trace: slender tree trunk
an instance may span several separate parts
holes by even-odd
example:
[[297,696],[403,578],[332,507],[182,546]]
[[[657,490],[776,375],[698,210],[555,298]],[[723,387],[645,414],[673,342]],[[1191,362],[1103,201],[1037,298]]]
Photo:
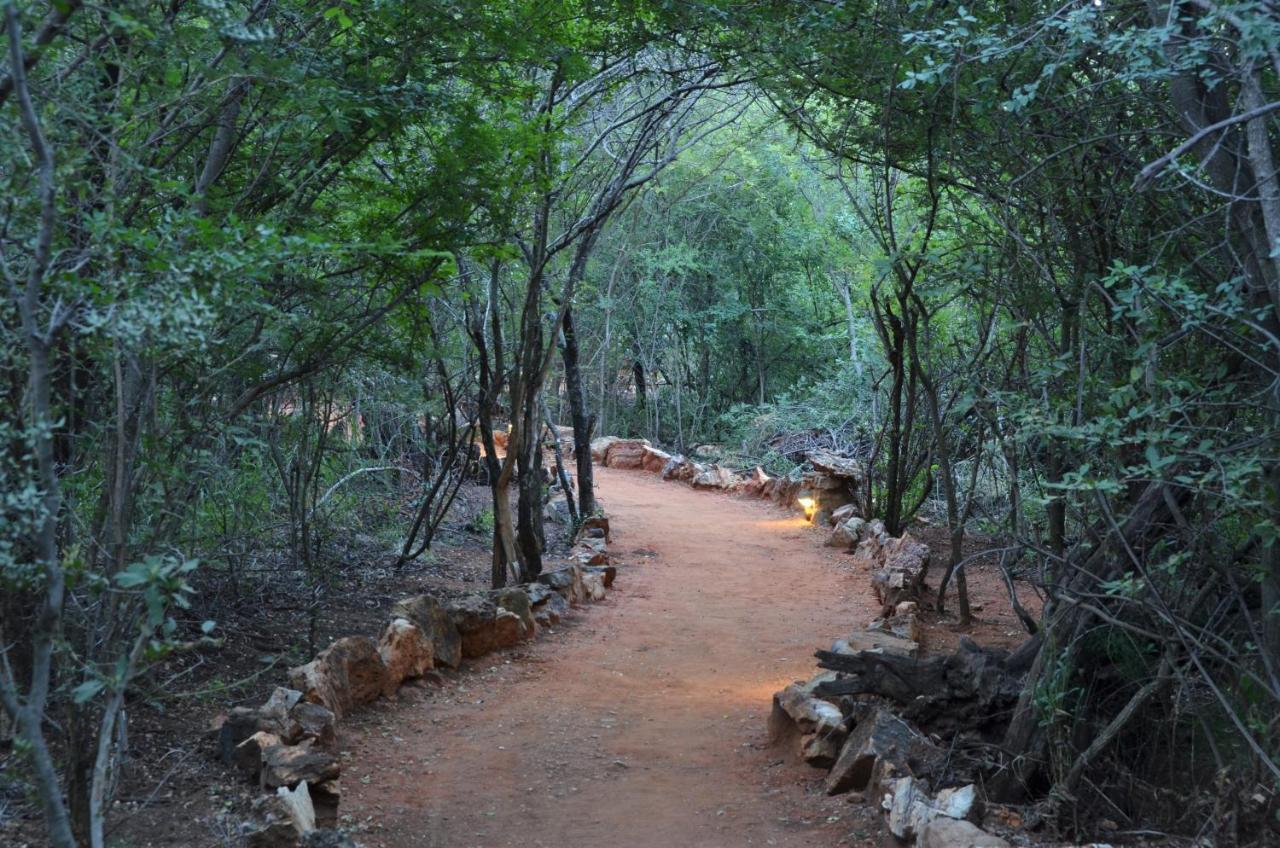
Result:
[[[594,476],[590,445],[592,434],[592,423],[586,409],[586,398],[581,375],[579,348],[573,320],[572,307],[564,313],[562,357],[564,363],[566,387],[574,436],[574,454],[577,473],[578,497],[578,514],[584,518],[596,512],[594,493]],[[566,495],[572,496],[567,490]]]
[[[1062,558],[1066,548],[1066,500],[1060,495],[1052,495],[1046,507],[1046,515],[1048,523],[1048,546],[1055,556]],[[1046,480],[1053,485],[1060,482],[1066,470],[1067,460],[1063,446],[1052,442],[1048,447],[1046,461]],[[1062,326],[1059,344],[1059,354],[1066,357],[1074,347],[1074,330],[1077,308],[1075,304],[1063,303]]]
[[841,299],[845,309],[848,335],[849,360],[857,376],[861,377],[863,373],[863,367],[858,351],[855,314],[850,283],[846,280],[836,283],[836,289]]
[[[919,376],[929,407],[935,444],[935,449],[945,498],[950,536],[949,562],[939,585],[937,600],[938,613],[943,612],[945,595],[949,581],[954,578],[957,592],[960,624],[967,625],[972,620],[967,588],[967,581],[964,571],[958,567],[963,558],[963,544],[965,536],[965,522],[960,510],[957,496],[950,442],[945,429],[936,388],[930,378],[921,371]],[[921,369],[917,359],[916,368]]]
[[[507,455],[499,459],[494,436],[494,408],[505,378],[505,356],[501,318],[498,313],[501,264],[496,260],[490,267],[485,310],[483,314],[473,313],[468,318],[467,329],[478,355],[479,373],[477,416],[484,453],[484,461],[490,489],[494,520],[491,571],[491,586],[499,589],[507,584],[509,574],[518,561],[514,540],[514,525],[510,508],[509,490],[512,467],[511,449],[518,434],[512,433],[507,446]],[[459,255],[457,262],[464,281],[470,281],[472,272],[468,263]]]
[[885,496],[885,523],[887,531],[896,537],[900,532],[902,502],[905,495],[902,470],[904,449],[903,416],[903,394],[905,386],[901,322],[889,313],[890,328],[885,337],[889,343],[887,352],[893,376],[890,394],[890,414],[888,424],[889,454],[887,472],[887,484]]
[[645,411],[647,407],[647,388],[644,368],[638,356],[633,358],[632,367],[635,383],[636,390],[637,408],[642,411]]
[[55,646],[61,634],[66,578],[57,544],[63,504],[54,446],[56,423],[52,395],[51,351],[54,338],[68,317],[56,315],[42,328],[42,300],[57,222],[53,150],[47,142],[25,76],[27,57],[22,45],[21,26],[16,4],[10,3],[3,8],[10,56],[10,78],[18,103],[20,119],[37,164],[40,223],[23,287],[5,270],[27,348],[29,406],[35,464],[42,493],[39,519],[33,533],[34,560],[43,574],[43,596],[38,600],[31,640],[31,674],[23,694],[5,648],[0,645],[0,705],[14,718],[18,733],[27,744],[36,786],[43,807],[49,839],[54,848],[75,848],[75,842],[57,771],[44,732],[45,711],[54,677]]

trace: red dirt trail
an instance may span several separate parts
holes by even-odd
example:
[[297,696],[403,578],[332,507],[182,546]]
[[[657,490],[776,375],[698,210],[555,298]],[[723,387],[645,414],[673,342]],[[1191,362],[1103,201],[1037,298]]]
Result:
[[373,708],[347,725],[344,740],[344,824],[362,826],[357,838],[367,846],[446,848],[473,846],[660,848],[737,848],[741,846],[833,846],[852,836],[853,808],[840,799],[825,799],[817,786],[822,774],[764,746],[771,694],[788,682],[814,674],[813,650],[866,623],[875,613],[873,601],[803,520],[765,503],[700,492],[638,472],[597,469],[601,498],[614,520],[612,552],[621,565],[610,598],[575,614],[572,621],[513,654],[493,654],[444,684],[404,688],[396,701]]

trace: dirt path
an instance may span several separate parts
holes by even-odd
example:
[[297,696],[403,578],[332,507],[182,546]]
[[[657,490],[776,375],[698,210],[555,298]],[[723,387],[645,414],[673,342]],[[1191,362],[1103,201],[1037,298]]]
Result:
[[525,649],[520,657],[493,655],[454,681],[403,690],[398,701],[364,714],[346,733],[343,812],[367,827],[360,838],[366,845],[463,847],[468,846],[686,848],[745,846],[835,846],[852,833],[851,806],[818,792],[820,773],[791,763],[763,745],[770,695],[788,681],[813,674],[812,650],[873,616],[872,606],[815,531],[768,504],[697,492],[643,473],[598,469],[602,499],[616,520],[612,550],[623,564],[611,597]]

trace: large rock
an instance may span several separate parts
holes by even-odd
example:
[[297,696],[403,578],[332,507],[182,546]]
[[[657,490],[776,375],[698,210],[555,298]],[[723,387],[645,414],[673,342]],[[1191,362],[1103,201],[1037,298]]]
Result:
[[536,580],[546,585],[562,595],[572,605],[577,605],[582,603],[585,598],[582,580],[582,570],[578,565],[573,564],[540,574]]
[[799,756],[806,763],[816,768],[829,769],[835,762],[838,756],[843,739],[843,735],[813,733],[801,737],[799,749]]
[[556,496],[543,505],[543,517],[545,522],[556,524],[565,525],[569,523],[569,517],[568,506],[562,496]]
[[281,740],[287,744],[296,744],[307,739],[313,740],[318,746],[329,747],[334,743],[336,736],[336,717],[330,710],[320,704],[304,701],[295,705],[290,711],[285,734]]
[[303,693],[297,690],[284,687],[275,687],[272,693],[259,709],[262,714],[282,723],[286,721],[291,710],[302,701]]
[[582,566],[597,565],[605,565],[610,559],[604,538],[594,538],[586,537],[577,542],[570,551],[570,557]]
[[[222,760],[229,765],[235,764],[238,747],[246,740],[260,733],[268,734],[288,744],[295,744],[304,739],[315,739],[321,746],[333,742],[335,721],[333,713],[321,705],[302,700],[303,692],[278,686],[262,706],[255,708],[238,707],[233,709],[217,728],[219,750]],[[256,764],[251,768],[256,773]]]
[[757,466],[748,479],[741,484],[741,489],[743,493],[753,497],[764,497],[771,480],[770,476],[764,471],[762,467]]
[[239,743],[232,753],[229,763],[234,766],[248,779],[255,782],[259,781],[267,751],[280,746],[282,742],[278,735],[265,731],[258,731]]
[[[886,633],[896,637],[906,642],[913,642],[918,644],[921,640],[922,633],[918,618],[914,612],[900,613],[896,612],[892,615],[876,619],[868,627],[868,633]],[[909,602],[905,602],[898,607],[906,607]]]
[[348,834],[340,830],[328,829],[314,831],[305,835],[302,841],[302,848],[360,848],[359,844]]
[[842,456],[823,450],[814,450],[807,453],[807,458],[814,469],[829,477],[855,482],[860,482],[866,479],[865,469],[862,464],[853,458]]
[[672,458],[670,454],[647,445],[643,450],[641,460],[640,467],[645,471],[652,473],[661,473],[667,464]]
[[857,567],[871,571],[878,569],[881,565],[884,557],[884,543],[885,537],[882,532],[877,532],[878,521],[873,521],[865,529],[855,551],[853,564]]
[[603,464],[611,468],[626,469],[639,469],[643,467],[645,459],[645,452],[650,446],[647,440],[641,439],[616,439],[605,451]]
[[773,477],[764,487],[762,491],[762,496],[771,500],[783,507],[791,507],[795,505],[802,485],[800,480],[789,476]]
[[575,543],[582,542],[588,540],[605,545],[607,545],[607,541],[605,531],[599,527],[589,527],[585,525],[580,526],[574,538]]
[[902,537],[890,540],[878,550],[879,567],[874,569],[871,576],[872,585],[877,597],[884,606],[885,613],[889,614],[898,603],[913,600],[919,597],[929,565],[930,553],[928,546],[915,540],[905,532]]
[[852,504],[857,510],[857,494],[848,486],[847,481],[814,472],[808,472],[802,478],[801,484],[797,492],[797,499],[806,499],[812,502],[811,510],[825,512],[831,515]]
[[526,634],[520,638],[532,638],[536,633],[536,625],[532,610],[532,602],[529,591],[524,588],[512,587],[493,591],[492,596],[500,611],[504,610],[518,617],[522,623]]
[[585,599],[594,602],[603,601],[606,596],[606,592],[603,575],[597,572],[584,570],[582,577],[582,582]]
[[434,667],[434,645],[430,638],[408,619],[396,617],[385,626],[379,642],[379,653],[387,670],[388,694],[392,694],[404,680],[420,677]]
[[693,488],[707,490],[733,490],[737,484],[737,479],[731,470],[715,465],[705,467],[692,477],[690,483]]
[[461,651],[463,658],[474,658],[482,656],[493,651],[497,645],[495,629],[497,606],[483,595],[469,594],[452,598],[446,602],[445,609],[458,632],[461,640]]
[[889,711],[877,709],[858,720],[844,743],[839,756],[827,778],[826,790],[830,796],[854,790],[876,793],[884,781],[899,775],[926,773],[942,761],[944,754],[926,738],[903,720]]
[[353,636],[336,640],[310,663],[290,670],[289,677],[291,686],[303,692],[305,699],[322,705],[339,717],[346,715],[357,705],[373,702],[388,689],[388,672],[379,652],[377,643],[371,637]]
[[532,635],[521,618],[517,615],[507,610],[499,608],[494,619],[494,645],[498,648],[511,647],[528,638]]
[[917,848],[1011,848],[1010,843],[1003,839],[988,833],[968,821],[945,817],[938,817],[923,826],[919,832],[917,840]]
[[318,828],[332,828],[338,824],[338,811],[341,799],[341,793],[340,780],[336,778],[319,783],[310,785],[309,789],[316,814],[316,820]]
[[255,823],[245,835],[245,844],[251,848],[300,848],[308,836],[316,831],[316,813],[306,784],[301,784],[295,789],[281,787],[275,795],[263,798],[255,802]]
[[279,687],[262,707],[233,707],[217,727],[219,754],[223,762],[228,765],[237,764],[239,757],[237,749],[243,742],[258,733],[266,733],[278,736],[284,736],[286,712],[279,707],[289,700],[296,704],[302,693]]
[[892,632],[870,629],[850,634],[846,639],[836,640],[831,649],[834,654],[855,654],[863,652],[875,652],[894,655],[914,659],[919,655],[919,642],[906,639]]
[[533,615],[538,625],[542,627],[551,627],[558,623],[568,614],[570,607],[564,596],[554,591],[549,591],[547,599],[533,608]]
[[681,455],[677,454],[672,456],[662,470],[661,475],[664,480],[672,480],[682,482],[690,482],[700,470],[700,466]]
[[580,530],[588,532],[594,530],[601,530],[601,536],[605,539],[606,543],[611,540],[610,527],[608,515],[598,514],[582,518]]
[[898,838],[909,841],[916,838],[930,823],[942,819],[957,821],[981,817],[981,806],[978,802],[975,785],[968,785],[963,787],[943,790],[936,798],[930,796],[923,785],[912,776],[885,781],[884,788],[887,793],[884,804],[889,813],[888,820],[889,829]]
[[832,516],[833,521],[837,523],[842,523],[852,518],[859,517],[858,504],[850,503],[842,506],[833,511]]
[[582,569],[584,577],[588,574],[599,574],[606,589],[612,586],[616,578],[617,570],[616,566],[610,565],[602,566],[590,566]]
[[396,602],[391,611],[392,616],[409,620],[432,642],[434,665],[457,668],[462,658],[460,634],[439,599],[431,595],[425,594],[402,599]]
[[854,520],[860,522],[860,518],[844,523],[836,523],[825,543],[826,546],[843,549],[850,549],[858,544],[857,525],[852,524]]
[[281,806],[292,821],[299,834],[306,834],[316,829],[316,814],[306,782],[301,782],[293,789],[283,786],[279,787],[276,794]]
[[612,445],[620,440],[618,437],[608,436],[596,438],[590,442],[590,449],[593,462],[603,465],[607,464],[606,457],[609,449]]
[[287,813],[282,810],[278,813],[267,817],[265,821],[259,821],[251,825],[246,825],[249,829],[244,837],[246,848],[301,848],[303,835],[298,833]]
[[791,684],[774,695],[774,705],[788,716],[802,734],[839,735],[842,739],[846,730],[845,719],[839,707],[832,703],[814,696],[813,692],[817,685],[823,681],[834,678],[829,673],[819,675],[807,683],[801,684]]
[[524,585],[522,590],[527,594],[531,607],[535,608],[546,601],[550,595],[555,593],[550,586],[540,582],[535,581]]
[[335,755],[319,748],[309,739],[299,744],[293,746],[280,744],[267,747],[262,754],[263,760],[261,776],[261,784],[267,788],[294,787],[304,781],[312,785],[317,785],[339,778],[342,764]]

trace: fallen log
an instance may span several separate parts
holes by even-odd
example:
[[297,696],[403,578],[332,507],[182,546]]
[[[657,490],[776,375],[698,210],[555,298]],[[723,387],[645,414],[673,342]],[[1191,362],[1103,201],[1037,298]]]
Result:
[[947,733],[963,729],[999,732],[1007,722],[1020,694],[1025,667],[1021,651],[1013,655],[1006,651],[981,647],[968,638],[963,638],[957,650],[951,655],[920,660],[878,651],[861,651],[852,653],[816,652],[819,667],[841,673],[837,679],[823,682],[814,690],[817,696],[830,698],[861,695],[874,695],[887,698],[902,706],[901,715],[930,732]]

